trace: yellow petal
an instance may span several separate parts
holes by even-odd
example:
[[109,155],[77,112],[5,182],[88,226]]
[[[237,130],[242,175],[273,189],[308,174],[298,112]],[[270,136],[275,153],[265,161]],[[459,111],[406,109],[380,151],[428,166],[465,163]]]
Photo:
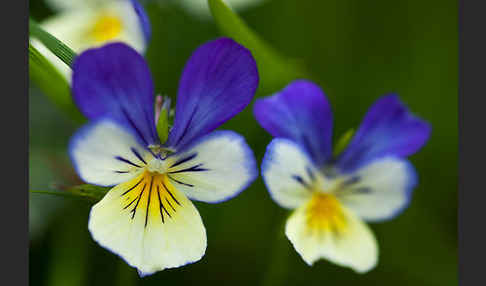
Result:
[[357,272],[361,273],[369,271],[376,265],[378,257],[378,250],[377,243],[374,236],[366,224],[362,222],[359,218],[342,206],[332,195],[326,194],[316,193],[308,202],[293,212],[287,221],[286,226],[286,234],[296,250],[301,256],[307,264],[311,265],[316,261],[322,258],[326,259],[338,265],[349,267]]
[[145,171],[142,175],[126,183],[121,184],[112,189],[103,199],[92,208],[89,223],[89,229],[94,239],[101,245],[119,255],[132,266],[137,268],[142,275],[147,275],[168,268],[178,267],[198,260],[204,255],[206,247],[206,232],[199,214],[195,207],[185,195],[173,187],[166,175]]

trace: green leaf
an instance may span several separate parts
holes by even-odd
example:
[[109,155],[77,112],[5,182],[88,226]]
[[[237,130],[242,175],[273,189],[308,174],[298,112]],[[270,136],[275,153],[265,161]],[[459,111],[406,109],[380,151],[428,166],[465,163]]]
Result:
[[51,245],[54,245],[49,250],[49,255],[50,259],[46,261],[47,265],[46,270],[45,284],[51,286],[80,286],[89,284],[87,276],[91,264],[87,261],[90,257],[89,249],[91,243],[85,239],[85,230],[82,226],[86,224],[86,218],[80,208],[71,208],[64,212],[64,216],[60,218],[56,221],[56,227],[52,227]]
[[344,133],[339,139],[334,149],[334,156],[338,156],[346,147],[349,143],[354,133],[354,129],[350,129]]
[[34,190],[30,190],[30,193],[37,194],[41,194],[57,196],[71,198],[75,198],[79,196],[66,192],[62,191],[52,191]]
[[158,135],[159,135],[160,141],[160,142],[164,142],[168,139],[169,127],[169,112],[166,108],[162,108],[160,112],[160,116],[156,126]]
[[29,19],[29,34],[33,37],[37,39],[42,43],[53,53],[60,59],[70,67],[72,67],[73,60],[76,56],[75,52],[63,43],[40,27],[33,19]]
[[168,139],[169,129],[170,128],[169,124],[169,120],[171,104],[171,99],[166,96],[162,96],[158,95],[156,98],[156,118],[158,118],[156,125],[157,132],[159,136],[160,142],[164,143]]
[[107,192],[112,188],[110,187],[103,187],[94,185],[86,184],[82,184],[84,185],[80,185],[68,188],[66,191],[78,196],[87,198],[96,202],[102,199]]
[[48,195],[58,196],[70,198],[83,199],[87,200],[90,202],[94,203],[102,199],[105,194],[109,191],[110,187],[103,187],[87,184],[82,184],[84,185],[79,185],[67,188],[61,191],[46,191],[30,190],[31,193],[43,194]]
[[216,23],[222,33],[240,43],[250,50],[256,61],[260,77],[260,90],[264,93],[272,92],[283,87],[293,80],[299,78],[309,78],[308,72],[297,61],[287,59],[281,55],[249,28],[245,22],[237,15],[221,0],[208,0],[209,7]]
[[69,85],[65,79],[53,65],[34,47],[29,42],[29,76],[32,81],[49,99],[53,104],[66,113],[76,122],[81,123],[85,121],[85,119],[73,102]]

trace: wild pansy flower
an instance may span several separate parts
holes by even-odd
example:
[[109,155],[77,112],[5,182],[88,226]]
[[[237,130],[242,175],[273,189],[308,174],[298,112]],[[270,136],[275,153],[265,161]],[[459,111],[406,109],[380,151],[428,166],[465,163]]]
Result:
[[[98,47],[111,42],[123,42],[129,45],[141,53],[144,53],[151,36],[151,29],[148,17],[143,8],[137,0],[69,0],[67,1],[51,0],[51,5],[60,10],[57,14],[40,23],[41,27],[64,43],[76,52],[79,53],[89,48]],[[63,62],[37,40],[33,39],[32,43],[61,73],[69,81],[71,78],[71,69]]]
[[344,151],[336,157],[332,152],[332,129],[333,119],[329,103],[320,88],[311,82],[303,80],[293,82],[281,91],[272,96],[257,100],[254,107],[254,114],[259,124],[275,138],[268,146],[262,164],[262,176],[273,200],[284,208],[295,209],[286,222],[285,231],[287,237],[306,263],[311,265],[322,257],[339,265],[349,267],[360,273],[368,271],[376,265],[378,258],[378,247],[374,236],[364,221],[382,221],[391,219],[400,213],[409,203],[413,189],[417,183],[417,176],[413,167],[406,157],[418,151],[428,139],[430,131],[428,124],[411,114],[395,95],[387,95],[376,101],[368,111],[359,128]]
[[166,142],[159,142],[154,119],[154,91],[150,72],[146,62],[135,50],[121,43],[115,43],[86,51],[75,59],[73,71],[73,97],[80,109],[91,121],[71,138],[69,152],[78,174],[85,182],[103,186],[115,186],[91,209],[88,227],[92,236],[100,245],[119,255],[130,265],[137,268],[141,276],[168,268],[178,267],[198,260],[204,255],[206,247],[206,232],[199,213],[189,199],[211,203],[217,203],[230,199],[246,188],[258,176],[256,163],[252,152],[243,137],[232,131],[212,131],[238,113],[250,103],[259,82],[256,64],[251,54],[247,49],[228,38],[221,38],[202,45],[193,54],[187,63],[180,79],[174,121]]

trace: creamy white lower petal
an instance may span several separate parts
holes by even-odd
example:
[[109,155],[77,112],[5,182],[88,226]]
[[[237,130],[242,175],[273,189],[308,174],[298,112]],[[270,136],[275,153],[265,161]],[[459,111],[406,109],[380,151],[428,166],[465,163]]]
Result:
[[[79,53],[89,48],[98,47],[110,42],[123,42],[129,45],[141,53],[145,52],[146,45],[143,30],[138,17],[130,1],[126,0],[118,1],[105,1],[101,2],[97,5],[83,5],[74,9],[68,9],[57,14],[40,23],[41,27],[64,43],[76,52]],[[52,63],[69,82],[71,82],[71,69],[51,52],[39,41],[32,39],[31,44]]]
[[198,143],[184,151],[173,156],[167,159],[168,175],[174,185],[192,199],[211,203],[223,201],[232,198],[247,187],[255,180],[258,174],[256,163],[253,153],[241,135],[231,131],[217,131],[206,136]]
[[403,159],[391,157],[387,157],[375,161],[359,169],[354,173],[349,176],[349,180],[355,182],[343,188],[336,193],[340,201],[360,217],[368,221],[381,221],[393,218],[405,209],[411,199],[412,191],[417,182],[416,173],[412,165],[407,161]]
[[309,199],[312,193],[313,187],[322,184],[322,177],[319,172],[315,169],[314,165],[305,152],[300,146],[287,139],[278,138],[272,140],[268,146],[262,164],[262,175],[267,188],[274,200],[281,206],[287,208],[294,208],[299,206]]
[[294,211],[287,221],[285,232],[295,249],[307,264],[311,265],[318,260],[322,258],[341,266],[349,267],[359,273],[363,273],[369,271],[377,264],[378,256],[378,250],[377,243],[374,236],[368,226],[350,211],[340,205],[340,204],[332,195],[326,194],[314,195],[310,201]]
[[167,268],[178,267],[198,260],[204,255],[206,247],[206,232],[199,213],[191,202],[186,196],[172,185],[166,176],[156,173],[146,172],[126,183],[121,184],[110,190],[102,200],[92,207],[88,227],[94,240],[104,247],[119,255],[130,265],[137,268],[142,277]]
[[71,159],[81,179],[88,183],[106,186],[115,185],[128,180],[138,175],[142,172],[145,165],[152,156],[145,148],[140,145],[132,134],[127,131],[121,126],[109,119],[103,119],[88,124],[80,129],[71,139],[69,145],[69,151]]

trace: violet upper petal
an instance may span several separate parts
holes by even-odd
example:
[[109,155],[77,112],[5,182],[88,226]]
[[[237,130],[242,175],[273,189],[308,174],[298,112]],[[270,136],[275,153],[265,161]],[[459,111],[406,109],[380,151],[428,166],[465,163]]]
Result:
[[180,149],[191,142],[213,130],[234,116],[246,107],[253,97],[258,85],[259,79],[255,61],[249,50],[229,38],[221,38],[201,45],[193,54],[186,65],[179,84],[174,125],[169,135],[167,146]]
[[429,124],[410,113],[406,107],[399,99],[397,95],[392,94],[381,98],[371,107],[365,116],[360,126],[349,145],[337,159],[337,165],[340,170],[344,172],[350,172],[378,158],[386,156],[406,157],[418,151],[425,143],[429,137],[431,128]]
[[148,66],[143,57],[132,48],[122,43],[112,43],[99,48],[89,49],[78,56],[75,60],[73,67],[73,74],[72,87],[74,100],[83,114],[90,119],[94,119],[104,116],[110,116],[122,124],[132,129],[137,136],[139,141],[146,146],[159,142],[155,127],[154,118],[154,97],[153,84]]
[[281,91],[271,96],[256,101],[254,107],[254,114],[259,124],[274,137],[280,137],[290,139],[303,147],[313,160],[317,166],[322,166],[330,157],[332,153],[332,130],[333,118],[331,109],[328,100],[320,88],[315,84],[306,80],[296,80],[291,83]]

